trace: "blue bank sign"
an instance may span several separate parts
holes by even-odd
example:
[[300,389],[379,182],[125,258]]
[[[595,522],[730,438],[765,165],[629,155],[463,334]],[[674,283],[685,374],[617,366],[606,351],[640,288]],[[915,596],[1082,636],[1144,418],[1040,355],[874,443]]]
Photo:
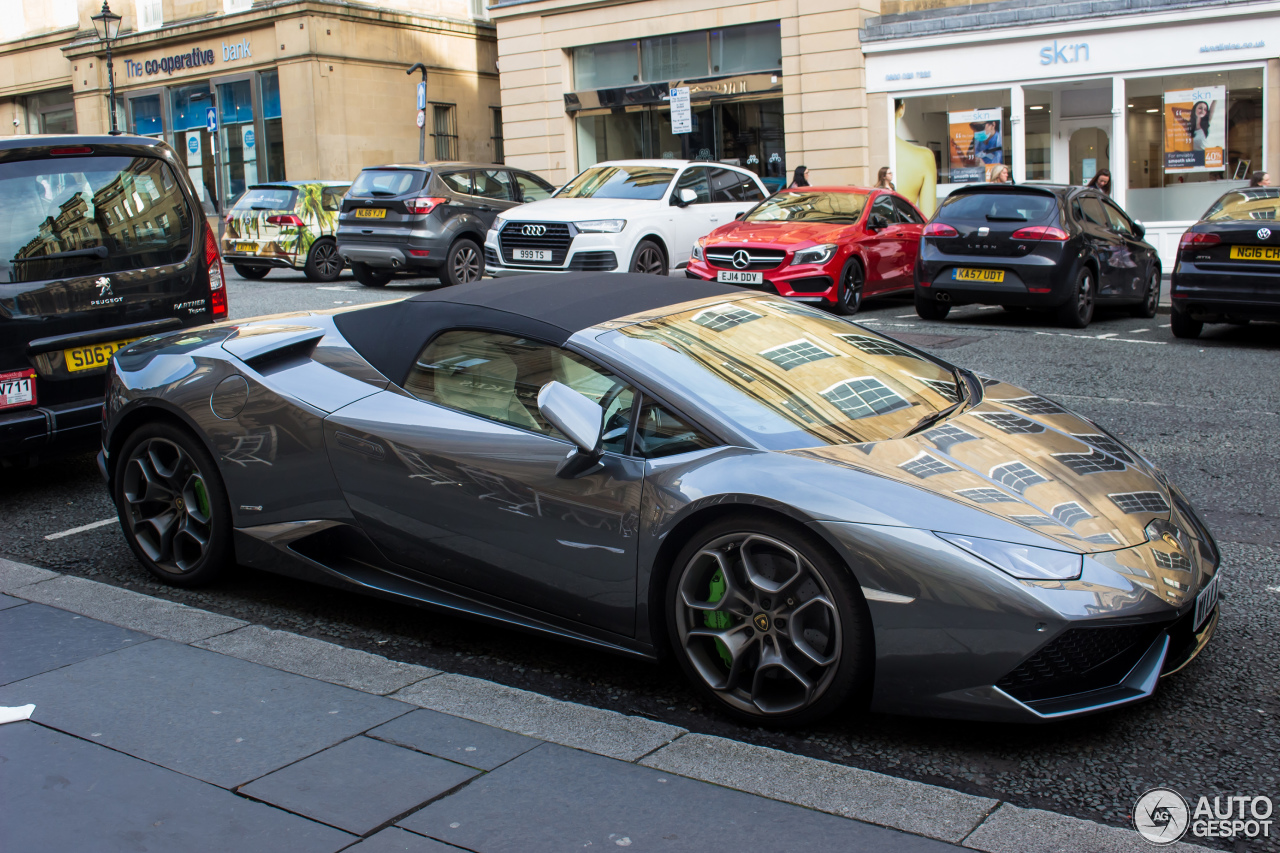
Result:
[[[127,58],[123,60],[128,78],[150,76],[162,73],[170,75],[176,72],[213,65],[217,57],[215,49],[198,48],[186,52],[140,61],[136,61]],[[233,44],[221,43],[222,62],[228,62],[252,57],[250,42],[247,38]]]

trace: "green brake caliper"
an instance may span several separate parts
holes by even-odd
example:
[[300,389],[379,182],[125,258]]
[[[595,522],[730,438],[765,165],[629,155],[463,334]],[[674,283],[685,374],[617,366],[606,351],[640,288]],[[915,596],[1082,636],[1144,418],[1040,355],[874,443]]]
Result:
[[[728,590],[722,571],[718,569],[709,582],[709,592],[707,600],[711,603],[719,602]],[[709,611],[704,614],[704,619],[706,626],[714,630],[724,630],[731,627],[732,621],[730,614],[716,611]],[[722,659],[728,667],[732,667],[732,656],[724,642],[716,638],[715,645]]]
[[210,504],[206,488],[203,480],[197,479],[194,485],[194,489],[200,512],[207,518],[210,514]]

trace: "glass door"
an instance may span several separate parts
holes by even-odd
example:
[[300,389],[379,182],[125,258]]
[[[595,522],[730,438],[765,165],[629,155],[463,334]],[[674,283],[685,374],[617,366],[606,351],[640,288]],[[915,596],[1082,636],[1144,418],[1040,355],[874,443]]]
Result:
[[218,128],[221,155],[220,159],[222,203],[224,209],[229,208],[248,187],[259,182],[258,167],[258,155],[259,145],[252,79],[247,75],[241,79],[216,83],[219,121]]
[[1110,168],[1110,143],[1111,125],[1110,116],[1082,118],[1060,119],[1057,125],[1057,133],[1054,140],[1052,171],[1054,181],[1078,186],[1086,184],[1101,170]]
[[201,201],[207,214],[218,212],[217,174],[214,165],[214,137],[206,129],[206,111],[214,106],[212,94],[208,82],[198,84],[170,89],[172,132],[172,144],[185,159],[189,175],[200,196]]

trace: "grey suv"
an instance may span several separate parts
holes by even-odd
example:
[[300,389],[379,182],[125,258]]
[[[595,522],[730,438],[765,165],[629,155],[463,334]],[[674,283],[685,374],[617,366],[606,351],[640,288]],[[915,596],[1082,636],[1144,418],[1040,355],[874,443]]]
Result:
[[397,271],[436,276],[446,285],[470,282],[482,277],[484,265],[481,247],[486,233],[497,214],[523,203],[549,198],[556,189],[533,173],[494,164],[442,162],[365,168],[350,187],[343,201],[336,234],[339,255],[351,268],[358,281],[367,286],[384,287]]

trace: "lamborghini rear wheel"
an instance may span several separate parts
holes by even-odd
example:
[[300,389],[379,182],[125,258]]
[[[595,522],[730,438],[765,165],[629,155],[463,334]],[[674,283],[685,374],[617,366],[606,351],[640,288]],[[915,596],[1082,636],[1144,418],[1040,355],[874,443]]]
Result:
[[685,673],[704,696],[727,713],[753,725],[800,726],[833,713],[865,690],[870,672],[870,621],[864,598],[850,572],[826,546],[807,533],[771,519],[748,515],[717,521],[696,535],[679,554],[667,584],[667,616],[671,643]]
[[123,443],[114,476],[113,493],[125,538],[141,562],[155,577],[176,586],[193,587],[211,583],[225,571],[232,559],[230,510],[225,489],[213,460],[198,440],[177,426],[166,423],[154,423],[139,428]]

